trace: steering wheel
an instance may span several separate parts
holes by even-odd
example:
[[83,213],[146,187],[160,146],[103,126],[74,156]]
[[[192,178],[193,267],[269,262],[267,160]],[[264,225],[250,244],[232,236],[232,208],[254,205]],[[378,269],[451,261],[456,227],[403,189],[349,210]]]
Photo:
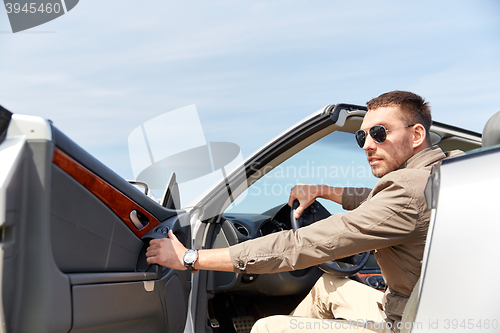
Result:
[[[339,259],[326,262],[317,266],[325,272],[333,275],[346,276],[352,275],[358,272],[364,267],[370,256],[370,251],[369,251]],[[290,214],[290,220],[292,229],[296,230],[305,225],[307,225],[315,222],[316,220],[309,223],[306,223],[304,216],[310,214],[315,214],[318,208],[326,210],[319,202],[315,201],[310,206],[306,208],[298,219],[295,218],[295,211],[299,205],[299,201],[295,199]],[[340,262],[346,265],[339,265]]]

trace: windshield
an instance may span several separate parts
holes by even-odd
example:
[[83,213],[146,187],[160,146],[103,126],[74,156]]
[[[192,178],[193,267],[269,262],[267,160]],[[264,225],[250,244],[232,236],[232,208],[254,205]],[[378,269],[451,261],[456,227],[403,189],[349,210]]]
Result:
[[[373,187],[377,180],[372,174],[371,169],[366,160],[365,152],[356,145],[353,134],[339,131],[330,134],[319,140],[293,156],[275,168],[248,188],[241,196],[243,200],[236,200],[237,205],[232,205],[225,211],[233,213],[261,213],[288,202],[289,194],[292,187],[299,183],[312,184],[323,184],[340,187]],[[341,206],[328,200],[318,199],[328,211],[333,214],[344,211]]]

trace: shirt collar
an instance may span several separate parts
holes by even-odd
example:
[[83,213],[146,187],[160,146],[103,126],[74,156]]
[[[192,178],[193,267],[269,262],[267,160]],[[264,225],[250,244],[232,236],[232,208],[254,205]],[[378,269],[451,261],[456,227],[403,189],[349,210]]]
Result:
[[429,165],[441,160],[447,156],[443,152],[439,146],[435,146],[424,149],[411,157],[397,169],[412,168],[421,168]]

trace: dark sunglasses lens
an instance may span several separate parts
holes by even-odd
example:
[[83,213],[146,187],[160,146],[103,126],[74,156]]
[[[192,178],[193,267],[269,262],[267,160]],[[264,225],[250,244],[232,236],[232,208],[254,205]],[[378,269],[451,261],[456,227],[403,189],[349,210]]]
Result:
[[365,143],[366,135],[365,131],[361,130],[359,130],[355,133],[355,137],[358,144],[360,148],[364,148],[363,147]]
[[374,141],[378,143],[382,143],[386,140],[387,136],[386,130],[383,126],[379,125],[377,125],[370,128],[369,132],[370,136],[374,139]]

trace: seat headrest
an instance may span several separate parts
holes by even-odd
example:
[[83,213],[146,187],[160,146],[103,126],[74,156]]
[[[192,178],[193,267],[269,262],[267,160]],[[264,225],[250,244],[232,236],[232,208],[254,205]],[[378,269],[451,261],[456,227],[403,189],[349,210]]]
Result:
[[482,139],[482,145],[483,147],[495,145],[500,143],[500,110],[490,118],[486,124],[483,130]]

